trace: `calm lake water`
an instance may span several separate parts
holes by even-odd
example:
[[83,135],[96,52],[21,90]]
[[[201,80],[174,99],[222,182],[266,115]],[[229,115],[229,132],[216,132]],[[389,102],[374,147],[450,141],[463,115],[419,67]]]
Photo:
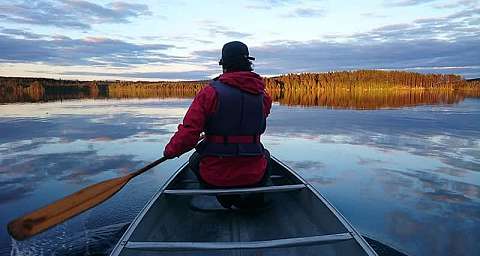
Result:
[[[296,170],[322,192],[353,224],[362,234],[392,246],[410,255],[480,255],[480,239],[480,99],[466,99],[457,104],[413,107],[382,110],[337,110],[322,108],[308,108],[274,105],[263,142],[273,154]],[[126,224],[130,222],[151,196],[189,156],[171,160],[134,179],[119,193],[103,204],[28,241],[14,242],[6,232],[6,223],[12,219],[96,182],[124,174],[161,157],[164,146],[180,121],[191,100],[167,99],[149,99],[145,100],[78,100],[59,102],[0,105],[0,255],[49,255],[69,252],[90,255],[113,245]]]

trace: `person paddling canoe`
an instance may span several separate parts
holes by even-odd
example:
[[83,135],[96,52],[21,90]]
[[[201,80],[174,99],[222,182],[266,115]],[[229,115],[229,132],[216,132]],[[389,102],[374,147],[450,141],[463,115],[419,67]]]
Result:
[[[142,174],[170,158],[179,156],[196,147],[196,152],[190,157],[189,166],[197,176],[200,182],[206,187],[227,188],[237,187],[260,186],[269,182],[269,163],[270,155],[260,142],[260,136],[264,133],[266,126],[266,118],[269,114],[272,102],[271,98],[265,91],[265,85],[261,77],[253,71],[251,59],[247,46],[241,42],[235,41],[224,45],[222,52],[222,57],[219,63],[223,68],[223,74],[215,79],[197,94],[178,130],[165,148],[163,157],[133,172],[91,185],[45,206],[24,215],[9,222],[7,226],[8,233],[16,240],[25,240],[67,220],[105,201],[123,188],[131,179]],[[254,194],[250,196],[225,195],[216,197],[223,207],[252,208],[264,203],[262,194]],[[206,138],[197,146],[201,132],[205,132]]]
[[[196,95],[177,131],[166,146],[164,152],[165,158],[171,158],[179,156],[195,147],[195,151],[188,160],[190,168],[204,186],[214,188],[224,188],[258,186],[264,185],[268,180],[268,165],[270,154],[263,146],[260,139],[266,128],[266,119],[270,112],[272,100],[265,90],[265,84],[261,76],[254,72],[252,61],[256,59],[250,56],[248,48],[243,42],[233,41],[223,45],[221,58],[219,62],[223,70],[223,74],[213,80]],[[230,195],[217,197],[218,201],[227,209],[233,205],[240,208],[247,208],[264,200],[261,195],[239,198],[239,196]],[[205,132],[205,139],[197,145],[201,132]]]

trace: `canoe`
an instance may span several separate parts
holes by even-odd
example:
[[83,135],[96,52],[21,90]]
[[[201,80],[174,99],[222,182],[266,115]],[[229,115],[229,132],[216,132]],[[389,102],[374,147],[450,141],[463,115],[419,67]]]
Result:
[[[111,252],[112,256],[123,255],[378,255],[345,218],[312,186],[291,169],[272,156],[271,181],[269,185],[261,187],[222,189],[203,189],[186,164],[179,168],[161,189],[157,192],[136,217]],[[248,194],[263,193],[268,205],[253,210],[225,209],[216,200],[216,195],[239,194]]]

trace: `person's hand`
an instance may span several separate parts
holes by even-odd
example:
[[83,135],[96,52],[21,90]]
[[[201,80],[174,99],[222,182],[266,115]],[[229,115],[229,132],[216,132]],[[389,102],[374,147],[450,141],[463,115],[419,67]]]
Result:
[[169,152],[165,151],[164,150],[163,155],[166,159],[173,159],[175,156],[169,154],[167,153]]

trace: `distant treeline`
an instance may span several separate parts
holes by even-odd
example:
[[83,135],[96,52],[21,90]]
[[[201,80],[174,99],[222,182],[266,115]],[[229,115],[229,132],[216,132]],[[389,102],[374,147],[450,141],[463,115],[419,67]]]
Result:
[[465,86],[472,86],[469,82],[458,75],[430,74],[423,74],[411,72],[397,71],[362,70],[356,71],[348,71],[321,73],[312,73],[290,74],[280,76],[267,79],[267,86],[272,88],[293,89],[302,89],[312,90],[322,88],[335,88],[352,89],[356,88],[369,89],[409,89],[413,88],[432,89],[453,89]]
[[358,71],[349,71],[322,73],[312,73],[290,74],[266,79],[267,89],[274,99],[282,104],[289,105],[316,106],[325,106],[337,108],[348,108],[369,109],[420,105],[429,104],[445,104],[456,103],[467,97],[480,97],[480,81],[468,81],[457,75],[423,74],[411,72],[395,71],[360,70]]
[[142,82],[138,81],[134,82],[126,81],[88,81],[62,80],[39,78],[0,77],[0,103],[27,102],[36,102],[68,99],[91,98],[169,98],[173,97],[188,98],[193,97],[208,81],[189,81],[173,82],[169,81],[149,82]]
[[[289,74],[265,79],[267,89],[274,99],[282,104],[310,106],[324,106],[344,108],[363,108],[367,109],[389,107],[397,107],[409,105],[445,103],[454,103],[460,101],[465,97],[480,97],[480,81],[476,80],[467,81],[456,75],[422,74],[411,72],[366,70],[337,72]],[[0,103],[25,102],[34,102],[67,99],[84,98],[191,98],[209,81],[182,81],[178,82],[168,81],[151,82],[105,81],[79,81],[36,78],[20,78],[0,77]]]
[[60,80],[40,78],[28,78],[6,77],[0,77],[0,103],[25,102],[38,102],[63,99],[90,98],[102,97],[108,94],[108,84],[104,82],[89,82],[66,80]]
[[198,91],[206,85],[209,81],[191,81],[169,82],[165,81],[155,82],[138,82],[119,81],[115,82],[111,82],[108,86],[108,97],[113,98],[193,98]]

